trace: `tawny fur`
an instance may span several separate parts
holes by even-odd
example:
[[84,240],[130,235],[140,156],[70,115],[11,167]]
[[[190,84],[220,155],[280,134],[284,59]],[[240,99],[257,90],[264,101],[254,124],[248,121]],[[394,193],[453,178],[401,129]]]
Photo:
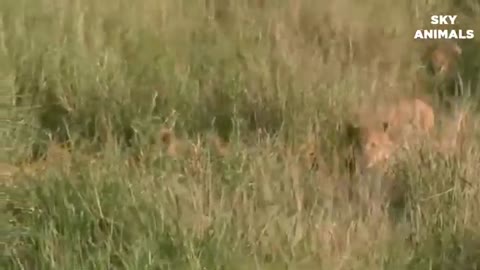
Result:
[[224,140],[217,135],[215,134],[209,134],[207,137],[207,142],[210,147],[214,150],[215,154],[219,155],[219,156],[223,157],[227,156],[230,152],[229,146],[227,141]]
[[68,170],[71,166],[71,155],[65,145],[58,144],[52,141],[48,145],[47,151],[43,159],[32,162],[24,163],[15,165],[4,162],[0,162],[0,179],[5,180],[11,180],[17,175],[22,173],[30,176],[34,176],[39,174],[50,168],[62,168]]
[[[156,145],[160,144],[160,147],[168,156],[176,158],[183,157],[187,157],[198,152],[198,146],[191,143],[186,140],[181,139],[175,135],[174,131],[167,129],[161,129],[159,133],[159,141]],[[224,156],[228,155],[229,151],[228,143],[215,134],[209,134],[206,141],[208,146],[210,146],[214,151],[214,153],[220,156]]]
[[168,156],[177,158],[183,156],[187,156],[192,150],[189,144],[188,143],[181,140],[176,136],[172,130],[166,129],[161,129],[159,133],[160,144],[162,149],[163,149]]
[[20,172],[20,168],[11,164],[4,162],[0,162],[0,179],[2,180],[6,180],[10,179],[16,174],[19,172]]
[[414,99],[402,99],[388,109],[387,117],[384,121],[388,123],[388,133],[392,139],[401,144],[405,143],[406,141],[410,141],[414,138],[418,138],[422,136],[425,136],[432,132],[435,125],[435,114],[432,107],[421,99],[416,98]]
[[[369,168],[381,162],[389,159],[400,146],[408,146],[420,138],[425,138],[431,134],[435,124],[435,115],[432,107],[420,99],[417,98],[413,99],[401,99],[395,103],[389,104],[379,114],[387,117],[378,117],[378,115],[365,115],[364,118],[369,118],[374,119],[368,124],[353,125],[347,124],[347,131],[349,139],[354,145],[355,158],[362,168]],[[360,121],[364,123],[369,121]]]
[[389,159],[394,149],[394,145],[387,132],[389,128],[389,124],[385,121],[380,127],[375,125],[364,125],[360,126],[349,123],[347,125],[347,135],[350,142],[353,147],[355,162],[361,166],[361,168],[369,168],[381,162]]
[[53,141],[49,141],[47,151],[44,158],[40,160],[27,164],[21,165],[22,171],[30,175],[35,175],[43,172],[49,168],[57,167],[58,168],[62,168],[68,170],[71,168],[72,156],[66,145],[57,143]]
[[447,76],[452,75],[455,71],[457,62],[462,53],[462,50],[456,42],[447,42],[449,43],[444,43],[436,45],[427,52],[429,63],[432,67],[435,75]]

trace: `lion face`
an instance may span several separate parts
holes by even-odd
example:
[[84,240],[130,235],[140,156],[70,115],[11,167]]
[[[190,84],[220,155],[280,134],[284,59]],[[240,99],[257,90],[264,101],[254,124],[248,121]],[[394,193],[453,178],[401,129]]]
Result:
[[458,44],[452,42],[437,46],[431,53],[430,58],[430,63],[433,73],[443,76],[448,76],[452,75],[455,71],[457,62],[462,53],[462,51]]
[[347,128],[347,132],[352,144],[354,152],[354,157],[357,163],[363,168],[370,168],[381,162],[389,159],[394,149],[394,145],[387,132],[389,126],[388,122],[383,122],[381,128],[371,127],[363,127],[355,126],[350,124]]

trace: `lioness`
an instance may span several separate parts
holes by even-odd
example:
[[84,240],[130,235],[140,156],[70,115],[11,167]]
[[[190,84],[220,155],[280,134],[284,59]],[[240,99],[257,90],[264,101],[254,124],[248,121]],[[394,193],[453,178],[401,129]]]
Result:
[[387,132],[389,128],[389,122],[384,122],[379,126],[375,125],[365,126],[357,125],[350,123],[347,124],[346,130],[348,139],[350,143],[352,154],[351,158],[353,158],[354,165],[359,165],[361,169],[370,168],[380,162],[388,160],[393,152],[394,148],[394,144],[390,138]]
[[416,98],[414,99],[402,99],[392,106],[388,108],[386,115],[388,117],[382,121],[389,123],[388,124],[388,133],[391,139],[402,145],[408,141],[412,142],[412,140],[428,134],[433,130],[435,123],[435,114],[432,107],[421,99]]
[[369,168],[377,164],[382,161],[388,160],[399,146],[407,147],[413,142],[424,135],[428,135],[432,131],[435,121],[435,115],[431,106],[419,99],[402,99],[386,108],[385,114],[385,118],[381,117],[369,125],[356,125],[349,123],[347,125],[347,137],[353,149],[353,157],[355,161],[362,168]]

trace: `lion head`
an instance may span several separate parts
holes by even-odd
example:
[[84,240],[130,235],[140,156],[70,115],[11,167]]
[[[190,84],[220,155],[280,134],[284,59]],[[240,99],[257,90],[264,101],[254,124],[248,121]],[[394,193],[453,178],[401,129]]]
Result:
[[370,168],[381,162],[389,159],[394,149],[394,144],[388,134],[389,123],[384,121],[380,127],[372,126],[360,126],[349,123],[347,126],[347,136],[352,147],[355,162],[362,168]]

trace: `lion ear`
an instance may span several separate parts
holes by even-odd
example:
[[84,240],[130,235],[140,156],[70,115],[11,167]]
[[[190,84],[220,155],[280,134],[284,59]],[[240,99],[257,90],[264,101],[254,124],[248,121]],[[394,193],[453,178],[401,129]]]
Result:
[[388,122],[387,121],[383,121],[385,122],[382,122],[382,127],[384,132],[386,132],[389,128],[390,126]]
[[349,141],[355,140],[358,136],[360,132],[360,127],[357,125],[350,122],[349,121],[346,125],[346,134]]

